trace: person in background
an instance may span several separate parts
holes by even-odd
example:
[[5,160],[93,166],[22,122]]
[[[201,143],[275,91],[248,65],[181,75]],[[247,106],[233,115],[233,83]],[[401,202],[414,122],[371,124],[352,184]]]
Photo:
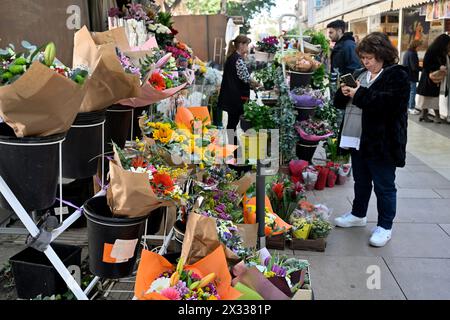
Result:
[[235,130],[239,122],[240,116],[243,115],[243,105],[249,100],[251,87],[255,88],[259,86],[257,82],[251,79],[249,70],[244,60],[248,54],[251,39],[244,35],[238,35],[235,39],[230,41],[227,54],[227,59],[224,66],[224,69],[220,92],[218,100],[218,106],[219,110],[227,111],[228,119],[227,129],[231,129]]
[[374,32],[365,37],[358,46],[356,50],[364,65],[364,69],[356,71],[354,76],[357,81],[357,87],[353,88],[342,84],[334,99],[334,105],[339,108],[348,108],[354,111],[347,113],[343,135],[346,135],[345,128],[348,122],[352,122],[347,127],[352,129],[353,138],[343,144],[341,139],[341,147],[348,147],[351,151],[353,176],[355,181],[354,188],[355,195],[351,211],[335,219],[336,226],[345,228],[366,226],[368,205],[371,197],[373,186],[377,198],[378,222],[369,240],[370,245],[380,247],[385,246],[392,236],[393,221],[396,215],[397,193],[395,182],[396,167],[405,167],[407,135],[407,112],[410,88],[408,71],[405,66],[398,65],[398,52],[384,33]]
[[418,40],[413,40],[409,46],[408,50],[406,51],[404,55],[402,64],[408,68],[410,87],[410,95],[408,109],[410,114],[416,115],[421,113],[415,109],[415,99],[417,87],[417,83],[419,79],[419,74],[420,70],[418,54],[416,49],[423,43]]
[[356,46],[356,43],[352,32],[346,32],[346,25],[344,21],[340,20],[336,20],[327,25],[328,31],[328,35],[331,41],[336,43],[335,44],[331,53],[331,72],[338,72],[338,75],[343,75],[348,73],[352,73],[357,69],[361,68],[361,64],[355,50]]
[[439,108],[440,82],[444,80],[447,72],[447,57],[450,52],[450,35],[442,34],[436,38],[426,51],[423,62],[423,71],[421,75],[417,89],[418,99],[418,107],[423,111],[419,119],[421,121],[430,122],[434,121],[428,117],[428,110],[433,109],[435,114],[434,123],[441,123]]

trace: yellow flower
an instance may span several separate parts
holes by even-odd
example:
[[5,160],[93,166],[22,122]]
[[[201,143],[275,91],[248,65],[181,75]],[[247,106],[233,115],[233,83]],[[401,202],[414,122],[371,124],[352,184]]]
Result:
[[200,68],[200,72],[202,73],[206,73],[207,71],[206,67],[202,66]]
[[168,144],[172,140],[173,130],[169,127],[161,125],[160,128],[153,133],[153,138],[157,141],[159,141],[164,144]]
[[210,300],[217,300],[217,297],[213,295],[212,295],[207,299]]
[[199,167],[202,171],[205,167],[205,166],[203,162],[202,161],[199,165]]

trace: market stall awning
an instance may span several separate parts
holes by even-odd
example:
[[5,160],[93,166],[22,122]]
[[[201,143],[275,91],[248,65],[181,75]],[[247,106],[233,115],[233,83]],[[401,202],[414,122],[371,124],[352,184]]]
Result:
[[393,0],[392,10],[398,10],[402,8],[406,8],[409,7],[423,4],[431,2],[434,2],[431,0]]
[[358,19],[364,18],[363,15],[363,9],[359,9],[357,10],[356,10],[347,14],[345,14],[343,19],[346,23],[347,22]]
[[363,17],[367,17],[374,16],[380,13],[391,11],[392,5],[392,0],[388,0],[372,5],[362,9],[363,11]]

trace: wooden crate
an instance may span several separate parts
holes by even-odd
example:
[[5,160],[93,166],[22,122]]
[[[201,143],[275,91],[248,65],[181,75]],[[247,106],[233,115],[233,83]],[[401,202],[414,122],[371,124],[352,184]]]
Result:
[[278,235],[267,237],[266,238],[266,247],[267,249],[280,250],[285,250],[285,245],[286,241],[284,233],[280,235]]
[[291,240],[290,244],[290,248],[293,250],[314,251],[320,252],[324,252],[326,247],[326,238],[312,239],[302,240],[304,239],[295,239],[295,238]]

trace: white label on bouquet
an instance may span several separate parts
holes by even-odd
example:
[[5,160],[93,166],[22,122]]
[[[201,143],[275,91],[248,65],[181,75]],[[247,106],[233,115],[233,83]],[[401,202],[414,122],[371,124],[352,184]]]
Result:
[[58,215],[67,215],[69,214],[69,210],[68,207],[63,206],[61,211],[60,212],[60,207],[56,207],[55,210],[55,214]]
[[138,239],[130,240],[125,240],[117,239],[114,244],[110,255],[111,257],[116,259],[116,263],[119,263],[126,262],[131,258],[134,256],[135,249],[138,242]]

